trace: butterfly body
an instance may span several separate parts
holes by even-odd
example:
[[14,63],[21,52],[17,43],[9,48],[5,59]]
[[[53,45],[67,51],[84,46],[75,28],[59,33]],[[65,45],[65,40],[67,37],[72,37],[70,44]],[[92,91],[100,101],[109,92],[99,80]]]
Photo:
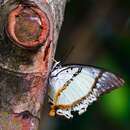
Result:
[[53,104],[52,111],[58,115],[62,115],[66,117],[67,118],[71,118],[74,116],[70,113],[73,111],[77,111],[79,115],[83,113],[87,110],[87,108],[92,102],[96,101],[98,97],[102,94],[115,88],[123,84],[124,81],[119,77],[111,73],[95,67],[90,66],[78,65],[67,65],[63,66],[55,67],[51,73],[49,80],[49,86],[50,84],[49,90],[49,94],[50,102]]

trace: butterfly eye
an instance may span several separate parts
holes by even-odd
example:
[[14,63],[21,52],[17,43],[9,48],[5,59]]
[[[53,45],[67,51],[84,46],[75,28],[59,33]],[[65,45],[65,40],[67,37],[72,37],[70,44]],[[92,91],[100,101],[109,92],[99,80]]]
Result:
[[36,47],[40,45],[43,45],[47,38],[49,30],[49,24],[48,19],[45,13],[36,7],[25,7],[21,5],[19,5],[19,6],[11,11],[8,17],[7,26],[7,31],[6,29],[7,34],[12,41],[19,46],[21,46],[25,48],[31,48]]

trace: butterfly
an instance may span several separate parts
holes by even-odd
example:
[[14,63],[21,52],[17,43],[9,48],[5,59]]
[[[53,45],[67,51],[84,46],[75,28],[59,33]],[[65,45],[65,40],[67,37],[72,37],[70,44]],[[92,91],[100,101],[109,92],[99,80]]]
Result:
[[49,98],[49,102],[51,102],[51,109],[49,113],[50,116],[53,116],[58,115],[63,116],[69,119],[74,117],[73,116],[72,112],[76,112],[80,115],[87,111],[88,106],[94,102],[95,101],[96,101],[99,96],[105,93],[112,91],[112,90],[121,86],[124,84],[124,80],[121,77],[103,69],[91,66],[76,64],[68,65],[64,65],[62,66],[58,63],[56,63],[53,68],[51,73],[49,77],[49,90],[48,94]]

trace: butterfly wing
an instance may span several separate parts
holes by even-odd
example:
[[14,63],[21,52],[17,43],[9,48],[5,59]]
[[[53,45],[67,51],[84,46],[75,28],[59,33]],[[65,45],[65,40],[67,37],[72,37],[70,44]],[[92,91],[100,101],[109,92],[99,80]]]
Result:
[[51,74],[49,80],[50,87],[49,88],[49,94],[50,101],[53,105],[52,106],[52,110],[50,111],[50,115],[55,115],[55,111],[57,115],[62,115],[68,118],[72,118],[74,116],[70,113],[73,111],[78,111],[79,115],[83,113],[87,110],[88,105],[97,100],[97,96],[98,98],[100,95],[110,91],[122,85],[124,82],[120,77],[114,74],[95,67],[90,66],[74,65],[68,65],[70,66],[66,66],[54,69]]

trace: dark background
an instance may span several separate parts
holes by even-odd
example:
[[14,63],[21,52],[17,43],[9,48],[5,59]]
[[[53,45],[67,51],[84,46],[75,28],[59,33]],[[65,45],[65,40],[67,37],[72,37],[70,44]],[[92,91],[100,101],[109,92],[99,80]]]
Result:
[[130,130],[130,101],[128,101],[130,97],[130,35],[130,0],[124,0],[121,1],[117,0],[70,0],[66,7],[65,17],[59,39],[56,54],[56,60],[60,61],[64,64],[78,63],[83,64],[88,64],[104,68],[109,70],[113,72],[119,73],[124,78],[126,83],[123,87],[101,97],[99,100],[89,107],[87,112],[81,116],[77,116],[73,119],[69,120],[59,117],[53,118],[48,116],[42,119],[45,121],[43,121],[41,130],[75,130],[73,129],[80,130]]

